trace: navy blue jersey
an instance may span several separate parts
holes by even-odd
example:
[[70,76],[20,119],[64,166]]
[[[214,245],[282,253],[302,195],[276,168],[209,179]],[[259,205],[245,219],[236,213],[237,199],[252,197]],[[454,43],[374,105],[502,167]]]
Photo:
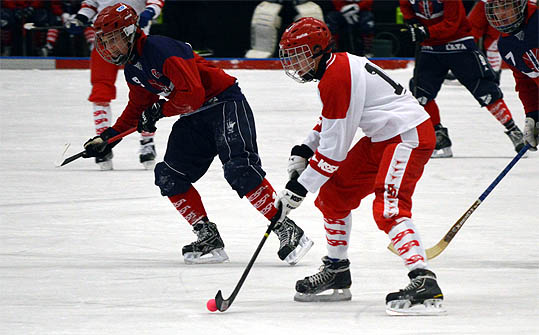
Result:
[[528,3],[528,15],[522,30],[513,35],[504,34],[499,38],[498,47],[503,60],[509,65],[513,72],[516,82],[516,89],[527,113],[539,110],[539,100],[538,96],[539,84],[539,41],[538,30],[539,24],[538,20],[537,7]]
[[130,90],[129,95],[129,103],[116,123],[113,127],[120,132],[136,126],[142,112],[158,100],[160,96],[165,97],[169,100],[162,105],[163,116],[170,116],[189,113],[199,109],[203,104],[233,85],[236,79],[196,54],[189,44],[166,37],[154,35],[148,36],[142,35],[136,42],[134,59],[125,66],[124,73]]

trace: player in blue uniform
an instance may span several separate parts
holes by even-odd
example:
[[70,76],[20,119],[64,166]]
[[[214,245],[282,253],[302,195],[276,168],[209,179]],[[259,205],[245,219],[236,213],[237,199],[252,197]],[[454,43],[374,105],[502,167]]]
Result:
[[485,12],[487,19],[492,26],[502,33],[498,41],[498,48],[503,60],[507,63],[512,70],[516,83],[516,90],[523,105],[526,115],[526,120],[524,132],[524,138],[533,151],[537,150],[539,138],[539,42],[538,29],[539,25],[536,5],[530,3],[526,0],[488,0],[485,7]]
[[[281,210],[274,206],[274,189],[266,179],[257,150],[255,123],[251,109],[234,78],[196,54],[188,44],[161,36],[146,36],[138,27],[136,13],[130,6],[120,3],[103,9],[94,24],[97,50],[106,61],[118,65],[125,64],[124,72],[129,88],[129,101],[125,109],[114,125],[85,143],[86,157],[97,157],[106,155],[117,142],[110,145],[106,144],[107,139],[134,127],[139,131],[156,131],[155,123],[163,117],[180,116],[172,128],[163,162],[158,163],[155,168],[155,184],[193,228],[198,237],[197,241],[183,247],[182,252],[186,263],[213,263],[226,261],[228,257],[224,250],[224,244],[214,223],[209,221],[199,193],[192,185],[205,174],[214,158],[218,155],[223,165],[225,179],[241,198],[246,196],[255,208],[269,220],[278,220]],[[287,218],[277,224],[274,231],[280,239],[279,258],[293,265],[312,247],[312,242],[292,220]]]
[[486,58],[479,50],[474,41],[470,25],[467,19],[464,6],[461,0],[426,0],[422,1],[408,0],[399,0],[400,6],[404,19],[407,24],[408,36],[412,42],[420,44],[420,51],[416,59],[411,91],[430,116],[436,132],[437,142],[435,150],[432,157],[452,157],[452,145],[447,128],[442,126],[439,110],[435,100],[447,73],[450,69],[462,85],[466,87],[480,105],[488,110],[506,130],[508,136],[517,152],[524,146],[523,134],[513,120],[512,115],[503,99],[503,95],[496,81],[496,75]]

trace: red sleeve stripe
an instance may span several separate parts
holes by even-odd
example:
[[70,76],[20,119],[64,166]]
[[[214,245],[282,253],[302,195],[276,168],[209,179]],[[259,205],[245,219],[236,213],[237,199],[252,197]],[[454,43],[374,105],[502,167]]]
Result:
[[88,3],[83,2],[81,5],[81,8],[88,8],[96,12],[97,12],[97,8],[93,6],[86,4]]
[[321,130],[322,124],[322,117],[319,117],[319,119],[317,123],[314,127],[313,130],[320,133],[322,129]]
[[315,154],[309,163],[312,168],[323,176],[330,177],[337,171],[341,162],[330,159],[316,151]]
[[164,6],[164,0],[147,0],[146,3],[147,7],[149,5],[156,5],[161,8]]

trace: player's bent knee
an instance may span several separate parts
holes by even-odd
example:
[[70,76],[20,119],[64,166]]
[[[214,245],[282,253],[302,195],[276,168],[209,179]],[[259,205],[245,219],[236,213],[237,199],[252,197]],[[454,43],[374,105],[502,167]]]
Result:
[[339,219],[347,217],[351,212],[351,210],[346,208],[339,208],[336,204],[331,201],[325,200],[318,196],[315,201],[315,206],[318,208],[325,218],[337,218]]
[[223,166],[225,178],[229,184],[238,194],[240,198],[244,196],[251,191],[261,183],[265,175],[265,173],[260,166],[252,165],[248,166],[239,164],[238,162],[233,161],[229,161]]
[[177,194],[181,194],[187,192],[191,186],[191,183],[187,177],[173,170],[164,162],[161,162],[156,165],[154,170],[155,178],[155,185],[159,187],[163,196],[172,196]]

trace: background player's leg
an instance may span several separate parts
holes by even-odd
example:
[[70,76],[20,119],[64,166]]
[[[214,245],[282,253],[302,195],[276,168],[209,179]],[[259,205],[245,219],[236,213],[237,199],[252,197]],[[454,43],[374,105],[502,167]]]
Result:
[[438,54],[423,52],[418,52],[416,63],[414,70],[414,77],[410,88],[417,100],[425,109],[431,118],[432,124],[436,132],[436,148],[432,155],[433,158],[441,158],[452,157],[453,154],[451,148],[452,144],[448,134],[448,129],[441,124],[440,112],[436,103],[435,99],[440,89],[444,79],[449,69],[449,67],[443,62],[442,55]]
[[524,146],[523,134],[513,120],[511,113],[508,108],[503,99],[503,94],[496,81],[496,75],[486,58],[475,46],[476,49],[452,54],[450,59],[453,63],[451,69],[457,78],[472,94],[482,107],[485,107],[506,129],[505,133],[508,136],[517,152]]
[[[92,88],[91,93],[88,99],[93,105],[93,115],[96,134],[99,135],[107,128],[111,126],[112,122],[112,112],[110,107],[110,103],[116,96],[116,89],[114,84],[117,76],[118,66],[106,62],[98,53],[95,49],[91,52],[90,63],[90,71]],[[112,170],[113,166],[112,161],[113,155],[112,150],[110,154],[102,158],[96,158],[95,160],[101,170]]]

